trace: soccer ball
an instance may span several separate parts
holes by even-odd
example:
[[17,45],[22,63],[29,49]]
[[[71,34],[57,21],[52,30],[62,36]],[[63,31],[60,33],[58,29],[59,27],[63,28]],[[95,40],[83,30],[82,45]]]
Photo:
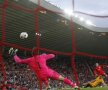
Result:
[[26,32],[22,32],[21,34],[20,32],[20,37],[21,39],[25,39],[28,38],[28,33]]

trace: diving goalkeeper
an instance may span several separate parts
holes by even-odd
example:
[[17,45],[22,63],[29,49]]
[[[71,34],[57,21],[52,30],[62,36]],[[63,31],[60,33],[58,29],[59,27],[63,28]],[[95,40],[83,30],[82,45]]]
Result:
[[75,84],[77,83],[74,83],[70,80],[67,78],[65,78],[55,71],[50,68],[46,65],[46,61],[50,59],[50,61],[52,57],[53,58],[56,56],[53,54],[40,54],[42,55],[37,55],[30,58],[24,59],[19,58],[16,54],[14,57],[14,59],[16,63],[23,64],[28,64],[31,70],[32,70],[36,73],[37,71],[39,75],[39,79],[40,78],[43,83],[44,81],[45,86],[46,84],[46,90],[49,86],[48,81],[49,78],[56,80],[59,80],[64,82],[64,83],[69,85],[73,88],[77,88],[79,87]]

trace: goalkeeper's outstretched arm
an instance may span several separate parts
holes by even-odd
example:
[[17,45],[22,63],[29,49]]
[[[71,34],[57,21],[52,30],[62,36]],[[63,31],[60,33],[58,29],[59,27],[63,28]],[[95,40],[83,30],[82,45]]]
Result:
[[41,56],[42,56],[47,60],[54,58],[56,56],[53,54],[41,54]]
[[14,59],[16,63],[26,64],[30,62],[31,58],[23,59],[22,59],[16,55],[15,54]]

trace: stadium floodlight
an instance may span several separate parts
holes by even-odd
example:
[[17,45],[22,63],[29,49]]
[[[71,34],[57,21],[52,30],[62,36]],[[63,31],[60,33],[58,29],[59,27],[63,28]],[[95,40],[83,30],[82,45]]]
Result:
[[79,18],[80,21],[84,21],[84,18],[82,17]]
[[64,11],[67,15],[72,16],[75,14],[71,11],[73,10],[65,9]]
[[87,25],[91,25],[96,26],[89,20],[87,20],[85,21]]
[[79,16],[76,14],[73,16],[77,18]]
[[89,20],[87,20],[86,23],[88,25],[92,25],[92,22]]

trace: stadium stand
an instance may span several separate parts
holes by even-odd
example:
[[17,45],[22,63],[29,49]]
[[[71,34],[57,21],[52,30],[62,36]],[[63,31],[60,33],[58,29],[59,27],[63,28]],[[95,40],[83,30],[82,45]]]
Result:
[[[51,11],[44,8],[41,9],[43,10],[38,11],[38,16],[35,12],[37,5],[33,3],[28,0],[22,0],[22,2],[15,0],[8,0],[8,7],[6,9],[5,18],[3,18],[3,8],[2,6],[7,0],[0,0],[0,30],[0,40],[2,40],[5,36],[5,40],[3,48],[3,55],[4,67],[6,71],[6,77],[7,81],[5,83],[17,86],[17,89],[22,90],[20,89],[25,90],[31,89],[29,90],[34,90],[37,88],[39,88],[38,81],[33,72],[29,69],[27,65],[20,65],[15,63],[12,56],[10,56],[8,52],[10,47],[18,48],[21,57],[25,58],[33,55],[28,51],[32,51],[33,48],[37,46],[37,44],[36,40],[38,36],[36,36],[37,29],[40,29],[39,30],[38,34],[42,34],[39,36],[40,42],[39,41],[40,48],[41,50],[46,51],[57,54],[57,57],[53,60],[48,62],[48,66],[52,68],[58,72],[62,75],[66,76],[70,79],[75,81],[74,77],[74,73],[71,67],[71,60],[69,57],[72,54],[73,49],[72,44],[73,46],[73,37],[72,30],[75,29],[75,41],[77,50],[77,54],[75,58],[76,67],[81,87],[84,82],[90,81],[88,80],[94,79],[93,72],[94,64],[97,62],[108,65],[108,61],[106,61],[107,59],[100,58],[99,60],[98,56],[107,56],[108,50],[107,45],[108,47],[107,39],[108,41],[108,36],[106,35],[99,37],[100,33],[91,31],[75,23],[74,24],[74,29],[73,27],[73,23],[71,26],[71,22],[68,17],[63,17],[63,13],[59,14]],[[61,82],[50,80],[49,79],[52,88],[63,88],[68,87],[68,86]],[[23,40],[19,38],[19,34],[24,31],[26,31],[29,33],[29,37],[25,40]],[[0,68],[0,83],[4,83],[2,79],[4,79],[2,70],[4,69]],[[63,58],[60,57],[59,54],[67,55],[68,57]],[[0,66],[1,68],[3,64],[2,61],[0,61]],[[108,75],[108,71],[106,68],[105,71]],[[106,78],[106,83],[108,83],[108,78]],[[6,88],[11,89],[11,86]],[[26,52],[26,55],[24,55],[24,52]],[[4,29],[5,33],[2,32]],[[81,52],[85,52],[86,53],[79,53]],[[4,19],[6,21],[3,23]],[[3,34],[7,34],[5,35],[3,36]],[[20,51],[21,48],[22,51]],[[79,56],[82,55],[83,54],[83,56]],[[4,28],[2,27],[5,26]],[[45,87],[44,85],[43,88]]]

